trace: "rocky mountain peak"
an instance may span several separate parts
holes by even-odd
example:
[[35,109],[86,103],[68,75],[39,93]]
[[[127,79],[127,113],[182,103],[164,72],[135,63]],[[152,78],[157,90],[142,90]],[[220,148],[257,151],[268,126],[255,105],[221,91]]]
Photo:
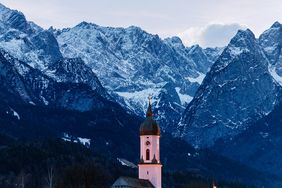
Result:
[[282,24],[280,22],[276,21],[271,27],[272,28],[281,28],[282,26]]
[[[100,79],[103,86],[109,90],[123,106],[135,112],[140,116],[144,116],[144,100],[142,97],[152,93],[156,98],[163,91],[168,90],[164,86],[168,83],[172,84],[169,90],[171,95],[175,95],[176,89],[178,89],[176,94],[181,96],[182,102],[174,101],[169,105],[170,100],[161,100],[165,105],[159,104],[159,106],[164,106],[166,110],[158,109],[164,115],[171,115],[170,111],[173,111],[180,115],[184,108],[184,105],[190,101],[206,72],[214,61],[210,61],[210,56],[205,56],[205,51],[199,51],[189,54],[189,49],[185,48],[181,41],[178,37],[173,37],[169,39],[163,40],[157,35],[150,34],[140,28],[135,26],[131,26],[127,28],[118,28],[97,26],[92,28],[82,27],[76,27],[68,29],[56,35],[61,51],[65,57],[71,58],[76,57],[81,57],[84,61]],[[211,54],[217,54],[210,50]]]
[[260,45],[263,49],[270,63],[270,65],[269,69],[275,80],[282,85],[282,54],[281,50],[282,46],[282,26],[279,22],[275,22],[270,28],[262,33],[259,38],[259,43]]
[[99,26],[97,25],[96,24],[84,21],[82,21],[82,22],[76,25],[75,27],[77,27],[86,29],[95,28]]
[[196,52],[200,52],[198,51],[202,52],[202,48],[197,44],[196,45],[192,45],[190,48],[189,52],[191,53]]
[[22,30],[20,31],[26,32],[30,32],[30,28],[31,29],[23,13],[16,10],[12,10],[6,7],[2,4],[0,4],[0,18],[1,22],[15,29]]
[[229,47],[233,46],[234,47],[242,47],[251,49],[255,45],[256,39],[254,34],[251,30],[247,29],[245,30],[238,30],[237,34],[232,38],[228,46]]
[[276,47],[277,45],[282,43],[282,26],[279,22],[275,22],[270,28],[262,33],[259,38],[259,41],[263,48],[269,47],[266,49],[266,52],[271,51],[271,48],[269,48],[271,46]]
[[249,123],[269,113],[274,107],[277,101],[277,94],[279,91],[279,87],[273,79],[268,70],[268,61],[265,56],[254,35],[249,29],[244,31],[239,31],[231,41],[219,57],[206,76],[202,84],[199,88],[195,96],[184,113],[179,124],[179,135],[185,138],[196,146],[204,147],[213,145],[219,139],[226,139],[231,138],[235,135],[248,128]]
[[165,40],[163,41],[170,45],[177,48],[185,48],[185,46],[183,44],[181,39],[177,36],[173,36],[173,37],[163,39]]

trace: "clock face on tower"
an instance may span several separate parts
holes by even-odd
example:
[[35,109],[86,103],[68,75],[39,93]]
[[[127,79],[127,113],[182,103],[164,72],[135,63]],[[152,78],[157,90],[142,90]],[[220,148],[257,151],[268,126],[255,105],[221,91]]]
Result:
[[150,145],[150,142],[148,141],[147,140],[145,144],[148,146]]

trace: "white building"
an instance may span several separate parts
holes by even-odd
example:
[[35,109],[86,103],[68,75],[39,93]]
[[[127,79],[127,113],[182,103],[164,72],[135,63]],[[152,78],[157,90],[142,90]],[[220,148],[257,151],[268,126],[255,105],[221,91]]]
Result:
[[160,128],[157,122],[153,118],[152,108],[149,100],[149,106],[146,115],[145,121],[141,124],[140,129],[140,161],[138,165],[139,173],[139,179],[136,179],[124,177],[119,178],[112,186],[112,188],[130,187],[131,188],[143,188],[147,187],[162,188],[162,166],[160,160]]
[[149,101],[149,106],[146,114],[146,118],[144,122],[141,124],[140,129],[140,161],[138,166],[139,168],[139,179],[146,179],[150,181],[154,186],[156,188],[161,188],[162,183],[161,178],[161,172],[162,166],[160,162],[160,128],[156,121],[153,119],[153,115],[151,105]]

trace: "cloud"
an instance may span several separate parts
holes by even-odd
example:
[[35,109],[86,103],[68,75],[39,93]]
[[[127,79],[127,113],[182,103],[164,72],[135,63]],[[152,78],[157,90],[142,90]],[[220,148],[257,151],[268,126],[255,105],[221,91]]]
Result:
[[198,44],[203,47],[222,47],[227,45],[232,37],[236,34],[239,29],[246,29],[246,26],[241,25],[237,23],[226,24],[218,23],[210,23],[203,27],[194,27],[190,28],[183,32],[178,35],[183,41],[186,46],[190,46],[196,44]]

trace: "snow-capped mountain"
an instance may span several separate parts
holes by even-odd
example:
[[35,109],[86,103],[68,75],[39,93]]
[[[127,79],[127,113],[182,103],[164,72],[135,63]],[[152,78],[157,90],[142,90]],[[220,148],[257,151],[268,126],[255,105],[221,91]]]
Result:
[[[68,58],[79,57],[83,59],[86,63],[98,77],[102,84],[114,97],[118,102],[131,111],[143,117],[146,110],[148,96],[153,94],[154,101],[154,105],[158,119],[160,119],[165,131],[167,126],[170,126],[178,120],[185,107],[191,100],[195,92],[215,59],[220,53],[222,49],[207,49],[207,52],[197,45],[190,48],[186,48],[178,37],[174,37],[163,40],[156,35],[150,34],[137,27],[119,28],[103,27],[90,23],[83,22],[74,27],[61,30],[57,30],[51,29],[54,33],[59,43],[60,48],[63,55]],[[172,99],[163,95],[170,95],[174,96]],[[167,91],[166,84],[170,85]]]
[[18,11],[9,9],[0,3],[0,48],[12,57],[24,62],[31,67],[39,71],[46,76],[51,78],[58,82],[77,83],[83,83],[89,85],[94,90],[104,97],[110,99],[109,95],[107,93],[96,76],[89,67],[85,65],[83,61],[79,58],[64,58],[61,53],[57,41],[52,32],[43,29],[32,22],[28,22],[23,14]]
[[39,70],[44,70],[48,64],[56,61],[62,58],[57,41],[56,40],[52,33],[45,30],[33,23],[27,21],[25,17],[22,13],[15,10],[12,10],[0,4],[0,47],[14,57],[20,60],[27,62],[31,67],[41,69]]
[[81,58],[64,58],[54,63],[49,66],[47,71],[45,71],[46,74],[55,80],[59,82],[70,83],[82,83],[87,85],[91,87],[91,89],[95,91],[101,95],[102,96],[108,99],[112,99],[111,98],[105,89],[101,84],[97,77],[88,66],[87,67]]
[[[203,49],[199,46],[185,47],[178,37],[163,39],[148,33],[137,27],[120,28],[104,27],[84,22],[72,28],[57,30],[52,28],[45,30],[33,23],[27,21],[22,13],[8,8],[0,4],[0,118],[1,132],[20,138],[38,137],[48,135],[70,134],[75,137],[91,139],[90,148],[94,144],[95,150],[110,156],[135,158],[138,146],[138,125],[141,119],[132,114],[143,116],[147,105],[147,97],[152,94],[153,98],[154,113],[161,122],[162,130],[171,132],[199,147],[211,146],[223,140],[226,146],[214,149],[236,160],[239,154],[247,154],[238,160],[258,169],[270,172],[273,168],[277,175],[281,175],[281,169],[275,167],[280,152],[279,118],[272,114],[280,114],[281,104],[282,64],[281,47],[281,24],[277,22],[257,39],[250,30],[239,31],[226,48],[211,48]],[[230,177],[239,177],[243,171],[248,175],[242,174],[245,178],[249,175],[239,163],[224,162],[207,151],[203,153],[169,134],[163,133],[164,163],[167,167],[183,169],[190,167],[207,170],[216,169],[207,174],[219,173],[225,177],[226,166],[231,165],[227,174],[237,172]],[[246,162],[261,151],[266,151],[266,145],[271,147],[266,155],[261,155],[250,163]],[[264,125],[278,121],[276,127]],[[266,116],[272,120],[265,122],[261,118]],[[256,173],[250,176],[261,179]],[[239,152],[234,155],[227,155],[235,151]],[[272,111],[280,104],[278,111]],[[244,153],[244,147],[250,151]],[[182,161],[176,164],[177,159]],[[125,110],[115,101],[119,102]],[[277,154],[277,158],[272,156]],[[272,163],[273,158],[276,163]]]
[[[249,128],[230,139],[221,139],[211,148],[216,151],[216,152],[233,159],[241,162],[256,169],[274,174],[275,175],[280,175],[282,171],[281,168],[282,163],[281,162],[281,124],[282,121],[281,116],[282,109],[281,96],[281,91],[276,93],[278,101],[273,104],[274,108],[270,113],[266,113],[264,117],[248,125]],[[282,26],[279,22],[275,22],[271,27],[271,28],[262,33],[258,40],[259,45],[267,58],[268,71],[264,74],[271,75],[276,84],[277,85],[281,85],[281,56]],[[263,87],[269,88],[270,84],[265,83]],[[252,92],[248,100],[252,100],[253,94]],[[272,100],[268,98],[264,100],[264,103]],[[264,96],[269,94],[263,92]],[[275,93],[271,94],[275,97]],[[263,108],[258,109],[263,111]]]
[[273,63],[268,58],[269,54],[265,55],[265,51],[270,52],[270,46],[274,47],[273,50],[279,48],[272,44],[278,42],[276,37],[277,23],[275,23],[270,30],[266,31],[258,41],[250,30],[239,31],[222,53],[215,63],[211,68],[197,92],[194,98],[185,111],[178,126],[178,130],[176,131],[176,135],[184,138],[196,146],[203,147],[212,146],[218,139],[231,139],[236,135],[247,129],[249,125],[272,111],[274,107],[279,101],[281,89],[277,81],[277,77],[275,77],[269,68],[272,64],[277,66],[277,57]]
[[[0,48],[15,58],[42,72],[46,76],[51,78],[57,82],[69,83],[82,83],[87,85],[104,97],[110,100],[114,100],[118,102],[130,112],[138,115],[143,116],[146,109],[148,95],[153,95],[154,101],[155,112],[157,119],[161,119],[164,129],[168,126],[172,127],[179,119],[181,114],[187,105],[192,99],[195,92],[201,83],[206,73],[215,60],[220,54],[222,50],[218,48],[212,49],[203,49],[197,45],[187,48],[183,45],[181,40],[177,37],[168,38],[164,40],[160,39],[157,35],[150,34],[137,27],[121,28],[102,27],[94,24],[83,22],[73,28],[69,28],[61,30],[56,30],[51,27],[49,30],[45,30],[33,23],[27,21],[23,14],[19,11],[13,10],[1,5],[0,20]],[[180,100],[169,97],[169,95],[179,98]]]
[[[47,76],[43,74],[38,70],[31,67],[25,63],[16,59],[15,59],[5,52],[0,52],[0,63],[1,67],[0,72],[1,78],[2,92],[9,93],[26,104],[32,105],[47,106],[66,109],[72,110],[85,111],[89,111],[93,109],[100,109],[103,105],[103,98],[89,87],[83,84],[63,83],[59,83],[55,81]],[[8,94],[1,100],[6,100],[12,103]]]
[[282,44],[282,26],[279,22],[275,22],[271,27],[271,28],[262,33],[260,37],[259,38],[259,42],[270,62],[269,67],[269,71],[275,80],[281,85],[282,85],[282,50],[281,52]]

